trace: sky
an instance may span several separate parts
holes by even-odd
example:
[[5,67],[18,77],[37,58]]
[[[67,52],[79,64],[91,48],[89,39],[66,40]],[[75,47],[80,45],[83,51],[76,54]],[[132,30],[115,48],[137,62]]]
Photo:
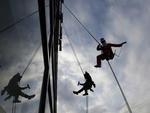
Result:
[[[95,37],[98,41],[102,36],[109,42],[116,43],[120,43],[127,40],[127,44],[121,48],[114,48],[117,54],[121,53],[119,57],[116,56],[113,61],[110,62],[123,89],[129,103],[133,112],[134,113],[146,113],[150,112],[149,106],[150,102],[149,89],[149,64],[150,66],[149,50],[150,46],[149,45],[150,40],[149,35],[149,30],[150,26],[149,24],[150,14],[149,1],[145,0],[144,1],[136,0],[126,0],[122,1],[118,0],[96,0],[92,1],[88,0],[75,0],[77,1],[69,0],[65,0],[65,3],[78,18],[88,29]],[[125,103],[111,71],[106,61],[102,62],[102,69],[97,69],[93,67],[96,63],[96,56],[100,54],[100,52],[96,51],[97,43],[91,37],[65,8],[63,8],[64,17],[64,21],[63,26],[65,28],[63,36],[63,51],[59,53],[59,73],[58,98],[59,99],[58,108],[59,112],[74,113],[85,112],[86,103],[85,105],[86,98],[82,96],[83,93],[78,96],[74,95],[71,91],[80,89],[81,87],[77,86],[78,81],[84,82],[84,78],[75,58],[71,49],[70,44],[66,37],[68,37],[71,39],[82,67],[83,67],[84,71],[88,71],[91,75],[96,84],[96,88],[94,89],[94,93],[90,92],[89,95],[89,113],[100,113],[128,113]],[[64,88],[67,91],[63,92]]]
[[[113,50],[118,54],[120,53],[119,57],[116,57],[110,62],[122,87],[133,112],[134,113],[149,113],[150,111],[149,104],[150,106],[150,84],[149,86],[150,79],[149,74],[150,60],[149,55],[150,31],[149,33],[150,26],[149,22],[150,18],[150,6],[149,8],[150,0],[94,0],[65,0],[65,3],[96,38],[98,40],[103,36],[107,42],[118,43],[125,41],[128,43],[121,48],[114,48]],[[106,61],[102,61],[102,68],[98,69],[93,67],[96,63],[96,56],[100,54],[100,52],[96,51],[97,43],[70,14],[63,6],[63,13],[64,17],[63,30],[63,50],[59,52],[58,63],[58,113],[82,113],[86,112],[86,97],[82,96],[83,92],[77,96],[72,93],[73,90],[77,90],[82,87],[77,86],[78,81],[84,82],[84,78],[75,58],[67,38],[71,39],[73,45],[82,67],[84,71],[88,71],[92,77],[96,85],[94,92],[89,92],[89,113],[128,113],[125,103],[110,69]],[[34,51],[41,42],[40,39],[40,32],[38,19],[38,15],[36,14],[18,24],[14,27],[0,34],[0,77],[0,89],[2,90],[4,86],[6,86],[10,78],[18,72],[23,72]],[[32,88],[30,90],[26,90],[25,93],[32,94],[36,94],[36,97],[32,100],[21,98],[22,104],[18,104],[17,109],[18,113],[38,113],[38,108],[43,71],[43,63],[42,50],[40,48],[28,69],[22,79],[21,85],[25,87],[28,82]],[[11,111],[12,100],[4,101],[4,97],[0,96],[0,106],[7,112]],[[16,11],[21,15],[22,13],[26,14],[32,10],[37,8],[36,5],[33,7],[24,3],[24,7],[29,7],[28,12],[21,12],[21,10],[12,10],[12,15]],[[32,4],[36,3],[32,0]],[[47,109],[47,113],[49,113]]]

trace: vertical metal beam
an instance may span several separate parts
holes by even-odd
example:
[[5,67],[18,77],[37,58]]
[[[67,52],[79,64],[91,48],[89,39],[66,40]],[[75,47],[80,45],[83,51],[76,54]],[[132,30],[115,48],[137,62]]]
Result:
[[[41,95],[40,104],[39,113],[43,113],[45,112],[46,96],[47,91],[48,93],[49,101],[51,113],[57,113],[57,74],[58,56],[58,42],[60,31],[60,26],[61,26],[59,17],[60,13],[60,0],[50,0],[49,5],[50,3],[50,35],[48,43],[48,47],[47,46],[47,41],[46,24],[45,6],[45,1],[43,0],[38,0],[39,8],[40,23],[41,27],[41,31],[42,45],[43,49],[44,65],[45,69],[44,70],[44,75],[43,79]],[[52,65],[51,67],[52,71],[51,75],[49,75],[49,63],[53,64]],[[49,62],[49,58],[51,58],[51,62]],[[48,88],[48,92],[47,90]],[[49,50],[48,48],[49,47]]]
[[[54,30],[55,23],[54,16],[54,0],[49,0],[49,4],[50,4],[49,8],[49,12],[50,24],[50,35],[48,44],[49,50],[49,57],[53,58],[52,57],[52,51],[53,53],[52,49],[53,43],[53,39],[54,37],[53,36],[54,32],[53,34]],[[53,93],[52,90],[53,92],[52,88],[53,89],[51,85],[52,81],[51,78],[53,77],[49,77],[48,93],[49,100],[51,113],[54,113],[54,100]],[[52,73],[50,73],[50,76],[52,76]],[[51,61],[48,63],[53,63]],[[51,68],[53,68],[52,66]],[[52,60],[53,62],[53,59]]]
[[50,113],[54,113],[53,108],[52,96],[51,85],[51,81],[49,76],[48,89],[48,93],[49,101]]
[[42,84],[41,94],[39,108],[39,113],[45,113],[46,96],[48,81],[49,65],[48,63],[49,61],[48,53],[47,42],[46,23],[45,7],[45,0],[38,0],[39,15],[40,21],[41,34],[42,46],[43,53],[44,63],[44,72]]
[[52,75],[53,79],[53,85],[54,101],[54,113],[57,113],[57,73],[58,57],[58,43],[60,27],[59,17],[60,9],[60,0],[55,0],[54,3],[54,29],[53,34],[54,32],[53,36],[54,34],[53,39],[54,37],[53,41],[52,54],[52,60],[53,58],[52,63],[52,67],[53,77]]
[[54,0],[50,0],[50,1],[49,5],[50,3],[49,11],[50,9],[49,13],[50,11],[49,17],[50,15],[49,19],[50,17],[50,31],[49,44],[49,57],[51,54],[51,49],[52,51],[51,47],[52,49],[53,40],[54,28],[55,24],[54,15]]

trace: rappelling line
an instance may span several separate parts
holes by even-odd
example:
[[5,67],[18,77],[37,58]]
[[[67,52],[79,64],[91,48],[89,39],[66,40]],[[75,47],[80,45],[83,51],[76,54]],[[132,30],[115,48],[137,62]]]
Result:
[[99,42],[92,34],[82,23],[76,16],[67,6],[65,3],[63,4],[64,6],[69,12],[79,23],[87,32],[97,43],[101,45]]
[[84,73],[83,68],[82,68],[78,58],[76,54],[75,50],[72,43],[71,44],[71,39],[69,39],[69,37],[67,36],[69,36],[64,27],[63,27],[67,38],[69,42],[74,55],[80,68],[83,75],[84,75]]
[[41,46],[41,44],[39,45],[38,46],[32,56],[28,63],[21,76],[23,76],[26,71],[32,62],[33,59],[37,53]]
[[[38,13],[39,10],[35,10],[35,11],[28,15],[24,17],[23,17],[10,25],[9,25],[2,29],[0,29],[0,33],[1,33],[7,30],[8,29],[9,29],[17,24],[18,24],[27,18],[31,17],[32,16],[37,13]],[[48,7],[48,5],[44,6],[47,7]]]
[[114,72],[111,65],[109,61],[107,60],[109,66],[112,72],[117,83],[123,97],[129,112],[130,113],[132,113],[132,111],[126,97],[124,93],[118,80],[115,73]]
[[14,103],[12,102],[13,103],[12,106],[12,113],[14,113]]
[[[72,43],[71,44],[71,39],[69,39],[69,36],[65,28],[66,27],[63,27],[67,38],[69,42],[75,57],[80,68],[83,75],[84,75],[84,73],[83,68],[82,68],[78,58],[76,54],[75,50]],[[86,113],[88,113],[88,94],[86,97]]]
[[16,103],[13,103],[12,106],[12,113],[15,113],[16,111]]
[[14,105],[14,113],[16,113],[16,102]]
[[86,113],[88,113],[88,94],[86,97]]

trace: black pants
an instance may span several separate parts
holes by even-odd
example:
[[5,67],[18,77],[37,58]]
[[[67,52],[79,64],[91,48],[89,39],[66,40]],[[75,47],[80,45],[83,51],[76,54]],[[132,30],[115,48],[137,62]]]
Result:
[[30,96],[26,94],[21,91],[17,92],[16,95],[14,95],[16,101],[17,99],[18,101],[18,97],[21,96],[25,98],[30,98]]
[[106,58],[106,60],[110,60],[114,58],[114,54],[109,55],[105,54],[101,54],[97,56],[97,65],[100,65],[101,67],[101,60],[105,60]]

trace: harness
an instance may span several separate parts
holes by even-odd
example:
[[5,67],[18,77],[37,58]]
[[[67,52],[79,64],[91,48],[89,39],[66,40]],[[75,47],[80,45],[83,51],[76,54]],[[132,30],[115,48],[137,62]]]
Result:
[[115,53],[113,53],[111,46],[107,45],[106,46],[102,46],[102,53],[105,57],[106,60],[110,60],[114,58]]

